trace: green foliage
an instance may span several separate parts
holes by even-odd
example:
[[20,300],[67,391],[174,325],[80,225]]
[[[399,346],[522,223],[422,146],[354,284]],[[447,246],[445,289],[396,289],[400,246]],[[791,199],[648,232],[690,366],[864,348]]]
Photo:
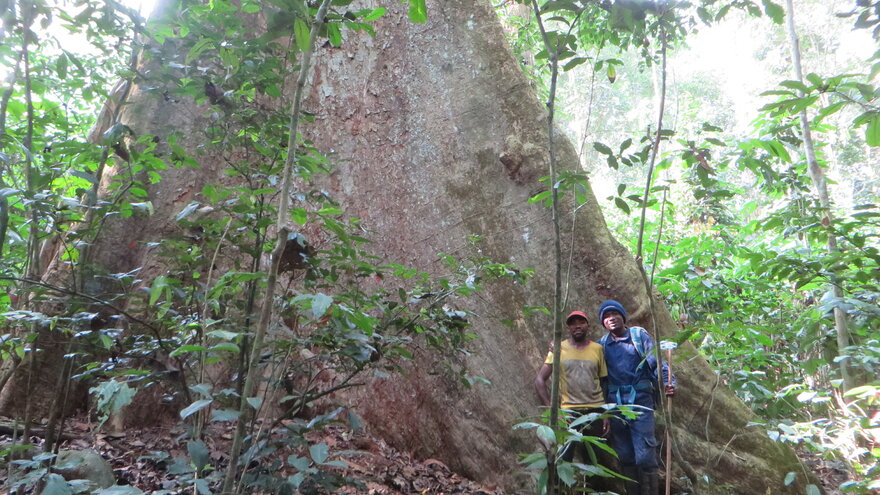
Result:
[[135,390],[131,388],[128,384],[122,381],[110,380],[101,383],[95,387],[90,389],[90,393],[94,394],[97,400],[96,407],[100,414],[102,425],[113,414],[118,414],[126,406],[130,404],[135,394]]
[[[854,445],[871,445],[870,407],[861,403],[850,409],[840,409],[838,362],[847,361],[863,383],[875,386],[880,305],[877,177],[871,166],[880,137],[879,91],[874,80],[880,68],[875,52],[870,73],[810,73],[804,82],[785,80],[763,94],[765,100],[750,129],[733,131],[732,115],[717,110],[739,105],[708,94],[722,82],[716,80],[677,82],[674,128],[662,131],[663,147],[656,167],[664,179],[647,194],[646,252],[657,251],[657,259],[646,259],[661,293],[683,328],[676,340],[693,342],[717,369],[719,383],[729,386],[764,418],[797,432],[789,438],[819,455],[840,459],[852,469],[857,480],[845,486],[857,493],[876,480],[877,455],[867,449],[849,452],[824,438],[860,437]],[[631,118],[646,106],[637,102],[643,85],[657,87],[658,73],[652,81],[640,72],[656,63],[664,31],[671,50],[693,33],[741,9],[753,16],[767,15],[776,25],[783,21],[784,11],[776,2],[699,2],[692,10],[617,2],[606,7],[554,1],[541,3],[571,88],[572,123],[585,126],[580,151],[592,174],[611,175],[618,182],[596,190],[619,238],[634,245],[640,233],[633,211],[644,203],[644,172],[649,162],[652,132],[633,132],[655,116]],[[837,170],[852,191],[835,184],[838,203],[830,209],[820,208],[803,154],[799,118],[806,111],[821,168]],[[544,52],[533,21],[512,18],[511,42],[524,67],[540,89],[547,91],[548,74],[532,69],[531,53],[542,72],[554,54]],[[870,29],[877,39],[877,4],[859,0],[849,14],[860,29]],[[847,348],[838,348],[833,309],[846,314],[854,342]],[[527,461],[543,469],[547,461],[538,453]],[[549,201],[549,189],[534,196],[530,202]],[[828,291],[829,284],[842,288],[843,298]],[[689,99],[695,100],[692,111],[680,108]],[[828,252],[828,241],[836,241],[838,250]]]
[[[591,413],[579,416],[575,419],[566,415],[561,416],[556,429],[549,425],[549,411],[545,411],[541,418],[541,422],[526,422],[515,425],[514,429],[534,430],[543,451],[520,455],[520,464],[528,474],[536,480],[536,494],[555,493],[563,487],[585,489],[578,486],[579,480],[594,477],[623,477],[599,463],[598,455],[600,451],[616,457],[616,453],[608,444],[606,439],[581,433],[579,429],[590,423],[613,419],[619,414],[634,418],[639,414],[637,410],[640,406],[620,406],[598,413]],[[575,456],[574,462],[564,461],[561,456],[568,444],[582,444],[586,457],[581,463]],[[548,467],[548,459],[552,459],[557,480],[562,483],[557,487],[549,486],[551,478]]]
[[[441,254],[448,275],[440,278],[373,256],[366,229],[314,182],[333,169],[334,160],[297,135],[294,205],[289,218],[301,228],[286,238],[280,267],[282,291],[275,299],[274,338],[258,351],[261,361],[249,364],[259,296],[268,281],[262,260],[275,249],[272,230],[290,130],[282,94],[306,49],[315,11],[311,3],[297,2],[184,2],[177,14],[132,25],[117,4],[84,3],[76,11],[62,12],[41,4],[28,18],[7,17],[8,46],[34,49],[32,22],[60,22],[93,38],[98,49],[105,52],[109,36],[121,38],[120,50],[133,52],[129,66],[97,64],[112,57],[87,56],[43,47],[62,44],[44,41],[25,70],[15,50],[0,50],[0,63],[16,73],[1,111],[6,127],[0,130],[3,227],[0,231],[2,282],[8,290],[0,302],[6,334],[0,342],[0,355],[19,364],[38,351],[41,339],[50,338],[67,343],[64,372],[78,380],[98,380],[92,391],[103,420],[129,403],[137,390],[162,384],[168,400],[180,405],[179,417],[186,425],[187,457],[178,459],[156,452],[179,489],[209,494],[223,478],[224,466],[215,465],[201,436],[210,423],[237,421],[241,403],[265,418],[267,429],[248,422],[239,490],[283,493],[321,489],[332,492],[356,482],[335,473],[346,463],[325,444],[308,442],[306,435],[344,418],[356,429],[357,415],[344,409],[316,415],[313,407],[338,390],[361,385],[366,376],[387,377],[412,359],[433,359],[437,370],[467,388],[487,380],[467,374],[463,366],[473,334],[462,302],[496,280],[523,282],[531,273],[478,255],[461,259]],[[162,241],[128,248],[147,248],[163,262],[163,271],[146,277],[139,268],[112,274],[95,265],[91,248],[113,218],[150,217],[165,169],[202,167],[206,152],[229,169],[221,183],[206,185],[175,213]],[[98,103],[107,96],[121,106],[134,82],[154,98],[169,101],[191,100],[206,108],[204,136],[137,136],[133,124],[113,116],[93,142],[85,139]],[[385,8],[349,10],[350,1],[334,1],[317,34],[332,46],[340,46],[351,32],[375,34],[370,23],[385,14]],[[72,275],[68,285],[28,284],[25,279],[41,275],[40,246],[60,238],[62,264]],[[250,367],[264,382],[259,395],[243,397],[241,383]],[[411,0],[409,14],[414,22],[427,21],[426,2]],[[117,74],[124,79],[111,96],[103,91]],[[269,21],[268,32],[251,29],[263,14]],[[108,178],[111,163],[123,171]],[[190,146],[197,139],[207,143],[203,148]]]

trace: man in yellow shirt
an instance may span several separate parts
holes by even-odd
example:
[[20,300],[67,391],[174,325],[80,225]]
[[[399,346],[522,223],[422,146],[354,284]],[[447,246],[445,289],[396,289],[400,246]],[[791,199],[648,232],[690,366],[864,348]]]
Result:
[[[608,375],[602,345],[588,339],[589,321],[585,313],[578,311],[572,311],[565,320],[570,336],[561,345],[560,358],[562,373],[560,380],[561,408],[574,412],[572,420],[585,414],[605,411],[600,407],[605,403],[600,381]],[[535,389],[543,406],[550,406],[550,396],[548,390],[548,382],[552,373],[553,351],[552,345],[545,362],[539,370],[535,382]],[[605,419],[601,423],[596,421],[582,425],[579,429],[583,435],[602,436],[608,432],[609,420]],[[562,459],[570,462],[573,458],[574,450],[570,444],[565,446],[561,455]]]

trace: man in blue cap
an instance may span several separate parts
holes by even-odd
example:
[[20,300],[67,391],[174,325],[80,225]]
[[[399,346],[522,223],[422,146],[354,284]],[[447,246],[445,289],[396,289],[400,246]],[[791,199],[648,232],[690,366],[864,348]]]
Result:
[[[642,327],[626,327],[627,312],[621,304],[613,299],[601,303],[598,314],[600,322],[609,332],[600,339],[608,370],[606,400],[610,403],[641,406],[635,410],[640,413],[635,419],[615,418],[611,425],[611,444],[619,456],[622,474],[634,480],[626,483],[627,495],[658,495],[658,462],[654,412],[655,404],[655,390],[658,385],[657,360],[653,350],[654,344],[648,332]],[[674,395],[676,382],[674,376],[670,380],[667,364],[662,361],[663,380],[666,395]]]

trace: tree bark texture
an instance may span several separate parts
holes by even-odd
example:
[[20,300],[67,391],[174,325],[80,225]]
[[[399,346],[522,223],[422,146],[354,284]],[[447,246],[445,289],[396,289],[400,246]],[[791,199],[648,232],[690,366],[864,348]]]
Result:
[[[531,387],[552,335],[552,319],[536,311],[527,316],[524,306],[551,307],[554,279],[550,209],[526,200],[547,187],[538,181],[548,173],[546,111],[512,56],[492,6],[485,0],[428,1],[428,23],[415,25],[406,18],[406,3],[389,2],[389,13],[376,23],[376,37],[348,32],[341,47],[325,46],[318,51],[304,109],[316,115],[304,131],[322,151],[334,153],[337,167],[324,186],[371,232],[372,250],[386,259],[434,273],[444,273],[438,254],[470,255],[469,235],[480,235],[482,255],[536,270],[527,285],[494,282],[470,302],[476,353],[465,361],[469,372],[492,382],[466,390],[427,360],[417,360],[400,376],[376,380],[335,400],[355,407],[373,433],[421,458],[437,458],[465,476],[523,491],[531,484],[516,464],[517,454],[537,450],[537,439],[511,427],[540,415]],[[677,350],[675,366],[679,380],[673,434],[679,451],[692,467],[709,478],[698,493],[803,493],[803,484],[782,485],[787,471],[803,472],[791,450],[770,440],[760,428],[751,427],[752,412],[720,383],[716,374],[690,345]],[[603,300],[614,297],[629,309],[629,324],[651,328],[649,297],[633,255],[610,235],[595,197],[589,192],[587,204],[577,211],[569,195],[562,198],[560,217],[565,261],[571,260],[568,308],[594,313]],[[148,244],[178,228],[173,218],[208,183],[224,181],[221,161],[209,153],[199,156],[202,169],[170,168],[150,193],[156,213],[147,218],[112,220],[92,252],[108,271],[121,272],[144,266],[141,276],[148,280],[162,271]],[[169,102],[136,87],[120,119],[140,134],[166,135],[175,130],[189,137],[184,145],[195,153],[204,129],[210,125],[209,109],[189,101]],[[570,170],[579,166],[574,147],[560,134],[557,138],[559,169]],[[655,319],[660,335],[669,337],[677,328],[664,306],[658,304]],[[593,339],[602,334],[597,317]],[[682,477],[682,470],[675,465],[672,476]]]

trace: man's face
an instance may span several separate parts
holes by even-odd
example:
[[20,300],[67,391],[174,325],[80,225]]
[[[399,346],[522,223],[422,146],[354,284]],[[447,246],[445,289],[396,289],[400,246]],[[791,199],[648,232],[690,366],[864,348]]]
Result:
[[586,340],[588,329],[589,331],[589,324],[586,318],[578,316],[573,316],[568,320],[567,324],[571,339],[576,342],[582,342]]
[[605,328],[611,331],[616,333],[623,330],[625,328],[624,324],[624,320],[620,312],[616,310],[608,310],[604,312],[602,321]]

